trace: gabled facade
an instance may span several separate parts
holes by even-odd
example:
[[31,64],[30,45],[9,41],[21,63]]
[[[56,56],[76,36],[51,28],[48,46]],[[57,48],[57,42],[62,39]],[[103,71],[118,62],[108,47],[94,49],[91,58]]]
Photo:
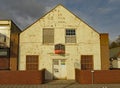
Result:
[[[82,70],[107,70],[109,67],[109,55],[107,51],[108,51],[108,34],[100,34],[97,32],[83,21],[68,10],[61,5],[59,5],[56,7],[33,24],[24,30],[20,35],[19,57],[19,70],[40,70],[44,68],[46,69],[45,75],[45,79],[75,79],[75,68],[78,68]],[[106,48],[105,50],[103,49]]]
[[17,66],[18,54],[18,47],[19,37],[19,33],[21,32],[19,28],[10,20],[0,20],[0,70],[17,70]]

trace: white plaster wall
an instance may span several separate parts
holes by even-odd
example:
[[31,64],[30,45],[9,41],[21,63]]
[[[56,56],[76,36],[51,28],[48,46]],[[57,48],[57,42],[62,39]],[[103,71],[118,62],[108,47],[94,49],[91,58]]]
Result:
[[[78,18],[72,14],[63,7],[62,6],[58,6],[58,7],[54,9],[46,15],[40,19],[35,23],[20,34],[20,49],[19,54],[20,52],[19,59],[19,70],[26,70],[26,55],[39,55],[39,70],[43,68],[46,68],[46,75],[45,73],[46,79],[51,79],[53,78],[52,65],[52,60],[55,59],[64,59],[66,60],[67,72],[67,79],[75,79],[75,68],[81,68],[80,65],[81,54],[82,55],[93,55],[94,57],[94,68],[95,70],[99,70],[101,69],[100,50],[100,41],[99,34],[87,25],[84,23]],[[47,45],[42,43],[43,39],[42,30],[44,28],[54,28],[54,44],[47,44]],[[71,28],[76,29],[76,36],[77,42],[74,44],[66,44],[65,41],[65,29],[67,28]],[[58,55],[54,54],[54,45],[59,43],[64,44],[66,48],[66,52],[65,56]]]
[[113,60],[112,62],[113,68],[120,68],[120,58],[117,58],[117,60]]
[[6,43],[7,47],[10,47],[10,33],[11,29],[10,31],[11,27],[11,21],[0,21],[0,33],[6,36],[6,40],[5,45]]
[[120,58],[118,58],[118,68],[120,68]]
[[118,68],[118,60],[113,60],[112,62],[113,68]]

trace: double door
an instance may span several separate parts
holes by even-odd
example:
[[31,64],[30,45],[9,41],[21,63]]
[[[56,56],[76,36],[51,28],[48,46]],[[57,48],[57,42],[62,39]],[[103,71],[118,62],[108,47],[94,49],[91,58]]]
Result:
[[64,59],[60,60],[58,59],[54,59],[53,62],[53,71],[54,79],[66,79],[67,75],[66,70],[66,63]]

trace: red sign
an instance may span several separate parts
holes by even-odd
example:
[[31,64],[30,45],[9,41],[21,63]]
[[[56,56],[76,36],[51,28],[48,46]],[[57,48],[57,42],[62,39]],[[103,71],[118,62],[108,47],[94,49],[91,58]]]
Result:
[[55,50],[55,54],[65,54],[65,51],[63,50]]

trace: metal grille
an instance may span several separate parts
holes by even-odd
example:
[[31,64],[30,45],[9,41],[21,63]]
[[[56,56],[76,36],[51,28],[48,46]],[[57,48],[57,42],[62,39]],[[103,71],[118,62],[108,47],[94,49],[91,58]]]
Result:
[[76,33],[75,29],[66,29],[66,33],[65,40],[66,43],[76,43]]
[[81,58],[81,70],[93,70],[93,56],[91,55],[82,55]]
[[65,52],[65,45],[60,44],[56,44],[55,46],[55,50],[64,50]]
[[36,55],[27,55],[26,58],[26,70],[38,70],[38,56]]

